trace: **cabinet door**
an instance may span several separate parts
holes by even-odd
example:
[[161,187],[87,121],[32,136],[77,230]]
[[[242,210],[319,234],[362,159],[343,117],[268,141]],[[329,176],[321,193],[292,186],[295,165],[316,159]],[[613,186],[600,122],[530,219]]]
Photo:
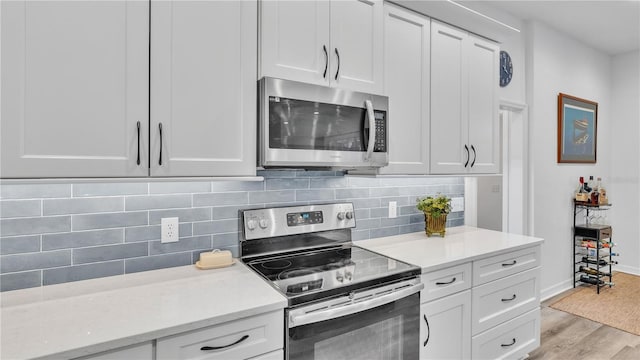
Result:
[[498,110],[497,91],[499,80],[499,48],[495,43],[473,36],[469,36],[469,146],[472,151],[469,170],[474,173],[500,173],[500,126]]
[[1,148],[1,177],[6,178],[49,177],[93,177],[148,176],[148,116],[149,4],[141,1],[96,2],[92,1],[2,1],[1,26],[2,79]]
[[329,37],[330,15],[330,2],[325,0],[316,1],[260,1],[260,27],[260,66],[261,72],[260,77],[267,76],[310,83],[328,85],[330,76],[329,61],[330,41]]
[[466,291],[445,297],[441,299],[421,304],[420,351],[420,359],[469,359],[471,352],[471,290]]
[[390,4],[385,4],[384,16],[385,38],[385,81],[384,79],[385,95],[389,96],[389,114],[392,119],[389,123],[389,165],[379,170],[384,174],[427,174],[429,170],[429,105],[430,23],[429,19],[413,12]]
[[331,27],[330,72],[332,86],[363,92],[380,93],[384,90],[382,85],[383,77],[383,2],[379,0],[351,0],[347,1],[331,1]]
[[431,129],[431,140],[430,145],[431,159],[430,163],[431,173],[440,174],[465,173],[470,154],[467,143],[468,137],[468,87],[467,64],[467,33],[433,21],[431,27]]
[[232,176],[255,175],[256,139],[257,1],[152,1],[151,37],[151,176]]

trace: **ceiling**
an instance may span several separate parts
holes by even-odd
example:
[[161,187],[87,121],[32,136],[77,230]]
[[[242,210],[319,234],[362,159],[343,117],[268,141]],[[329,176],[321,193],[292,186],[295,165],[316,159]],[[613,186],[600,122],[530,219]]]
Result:
[[[502,10],[518,18],[525,20],[535,20],[548,25],[594,48],[611,55],[615,55],[640,49],[640,0],[614,0],[604,1],[574,0],[550,1],[542,0],[538,1],[526,0],[483,1],[482,3]],[[455,1],[472,8],[477,1]]]

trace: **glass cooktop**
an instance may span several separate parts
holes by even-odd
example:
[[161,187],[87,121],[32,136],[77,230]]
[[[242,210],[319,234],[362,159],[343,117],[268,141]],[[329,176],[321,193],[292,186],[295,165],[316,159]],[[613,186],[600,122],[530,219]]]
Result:
[[371,286],[375,286],[395,280],[420,275],[420,268],[356,246],[346,245],[341,247],[317,250],[291,255],[277,256],[250,261],[247,265],[271,282],[273,286],[286,296],[289,300],[289,305],[293,305],[341,294]]

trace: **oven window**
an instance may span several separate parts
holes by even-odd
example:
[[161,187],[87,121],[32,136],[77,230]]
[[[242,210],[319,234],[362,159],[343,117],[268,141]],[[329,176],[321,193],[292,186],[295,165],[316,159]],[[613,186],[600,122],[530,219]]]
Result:
[[289,329],[289,335],[287,347],[288,359],[294,359],[332,360],[339,359],[378,359],[383,360],[417,359],[419,354],[419,292],[400,300],[358,313],[342,317],[326,320]]
[[368,138],[368,121],[365,125],[366,109],[362,108],[277,97],[269,97],[269,147],[276,149],[334,150],[335,151],[366,151],[366,142]]

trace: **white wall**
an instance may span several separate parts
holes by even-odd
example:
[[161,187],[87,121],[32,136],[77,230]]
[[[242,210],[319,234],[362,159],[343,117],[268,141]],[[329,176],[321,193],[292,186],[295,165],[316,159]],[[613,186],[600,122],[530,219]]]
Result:
[[618,269],[640,275],[640,120],[640,52],[635,52],[614,57],[612,64],[612,92],[611,107],[612,139],[616,139],[612,143],[612,175],[607,181],[609,201],[613,204],[610,217],[613,233],[613,239],[617,246],[620,253]]
[[[580,176],[602,176],[605,182],[611,172],[611,81],[611,60],[609,56],[586,46],[578,41],[540,23],[534,22],[527,25],[527,97],[530,108],[529,121],[530,160],[532,165],[533,217],[533,235],[546,239],[543,246],[541,290],[544,297],[572,286],[573,275],[572,252],[572,232],[573,216],[572,197]],[[557,97],[559,92],[598,102],[597,164],[557,164]]]

